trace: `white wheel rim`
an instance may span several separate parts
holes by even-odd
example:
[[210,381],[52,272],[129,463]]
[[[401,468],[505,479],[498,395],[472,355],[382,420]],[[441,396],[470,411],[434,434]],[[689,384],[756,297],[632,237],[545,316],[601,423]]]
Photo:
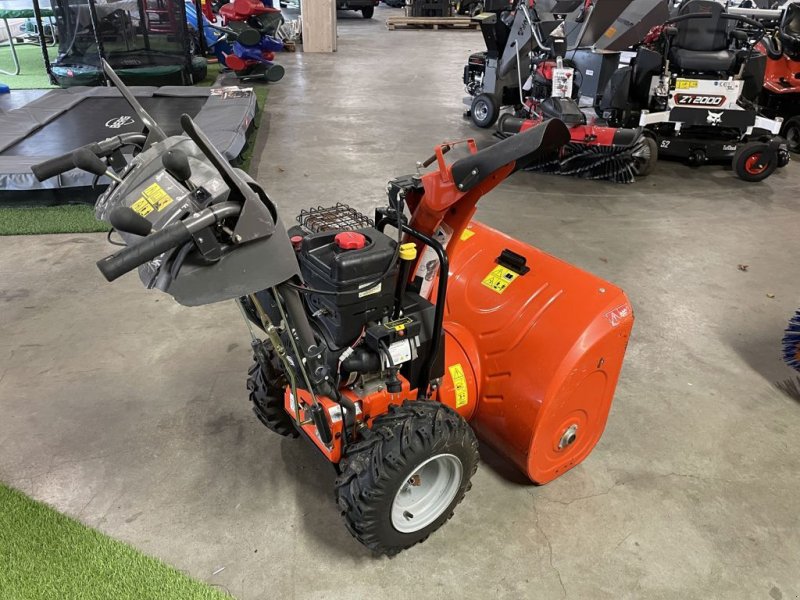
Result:
[[485,101],[480,101],[476,104],[474,112],[478,120],[483,121],[488,117],[489,113],[489,107]]
[[393,528],[402,533],[411,533],[416,532],[428,526],[444,513],[457,494],[462,482],[463,468],[460,459],[451,454],[439,454],[428,459],[418,466],[403,482],[396,493],[392,504],[391,517]]

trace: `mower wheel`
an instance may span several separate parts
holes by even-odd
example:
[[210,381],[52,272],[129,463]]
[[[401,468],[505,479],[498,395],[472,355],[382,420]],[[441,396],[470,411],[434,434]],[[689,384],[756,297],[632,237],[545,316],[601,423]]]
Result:
[[485,94],[480,94],[473,99],[470,111],[471,119],[476,126],[482,128],[488,128],[492,127],[498,118],[500,109],[496,101],[491,95]]
[[369,6],[362,9],[361,8],[362,15],[364,19],[369,19],[373,18],[374,12],[374,8],[373,6]]
[[[261,422],[269,429],[283,436],[295,438],[299,435],[290,416],[284,408],[284,387],[277,381],[271,381],[257,359],[250,368],[248,372],[247,388],[249,392],[249,397],[253,405],[253,411]],[[270,360],[277,360],[274,356],[270,355]]]
[[744,181],[751,182],[759,182],[767,178],[775,171],[778,166],[778,157],[775,156],[765,164],[759,167],[757,163],[760,159],[762,154],[768,151],[769,147],[768,144],[761,142],[748,142],[739,147],[734,154],[732,164],[734,171],[738,177]]
[[340,475],[336,481],[336,497],[348,530],[357,540],[376,553],[393,555],[422,541],[451,518],[456,506],[471,487],[470,479],[477,469],[478,445],[473,431],[462,417],[451,408],[438,402],[406,400],[402,406],[390,405],[388,412],[376,418],[371,428],[364,432],[363,440],[349,447],[340,464]]
[[787,146],[790,152],[800,153],[800,116],[796,116],[789,119],[784,123],[781,134],[787,140]]
[[636,166],[636,175],[639,177],[644,177],[650,174],[655,166],[658,158],[658,146],[656,141],[651,137],[647,136],[643,136],[641,147],[634,152],[634,158]]

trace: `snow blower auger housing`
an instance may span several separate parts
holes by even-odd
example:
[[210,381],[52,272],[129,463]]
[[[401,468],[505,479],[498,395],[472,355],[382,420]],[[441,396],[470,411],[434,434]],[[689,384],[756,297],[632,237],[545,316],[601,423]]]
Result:
[[[115,180],[97,204],[98,216],[109,221],[129,245],[97,263],[109,281],[138,268],[141,280],[189,306],[235,299],[250,329],[255,357],[248,384],[255,413],[266,426],[281,435],[307,438],[338,471],[336,499],[351,535],[377,553],[394,554],[419,542],[447,521],[466,493],[478,462],[476,436],[493,446],[536,483],[549,482],[584,460],[603,433],[633,321],[631,306],[620,288],[472,220],[478,200],[520,167],[568,141],[566,126],[554,120],[479,151],[473,141],[440,144],[432,157],[417,166],[433,169],[390,181],[387,206],[376,209],[374,220],[345,206],[302,211],[298,225],[286,232],[273,203],[260,185],[226,163],[188,116],[181,118],[185,134],[168,138],[137,104],[134,109],[152,126],[142,151],[117,173],[102,157],[114,155],[126,140],[114,137],[34,169],[42,179],[78,167]],[[455,146],[466,146],[467,156],[448,164],[444,155]]]
[[694,166],[712,162],[730,162],[737,176],[747,182],[762,181],[789,162],[789,155],[785,141],[779,136],[782,120],[763,117],[756,103],[763,83],[766,57],[754,49],[766,32],[762,24],[744,15],[727,13],[722,5],[712,0],[691,0],[680,7],[679,15],[667,21],[660,30],[652,32],[639,48],[630,66],[619,69],[611,78],[603,93],[596,101],[596,111],[613,126],[644,126],[657,140],[659,157],[682,159]]

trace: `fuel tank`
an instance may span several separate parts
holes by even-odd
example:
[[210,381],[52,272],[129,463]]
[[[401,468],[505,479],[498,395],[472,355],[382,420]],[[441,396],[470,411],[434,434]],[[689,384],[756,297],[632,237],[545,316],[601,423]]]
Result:
[[480,223],[473,221],[449,247],[450,271],[445,320],[446,340],[449,356],[467,356],[456,365],[446,364],[439,400],[455,407],[467,418],[481,440],[507,457],[537,484],[547,483],[583,461],[599,441],[606,424],[633,323],[633,313],[628,299],[621,289],[595,276]]

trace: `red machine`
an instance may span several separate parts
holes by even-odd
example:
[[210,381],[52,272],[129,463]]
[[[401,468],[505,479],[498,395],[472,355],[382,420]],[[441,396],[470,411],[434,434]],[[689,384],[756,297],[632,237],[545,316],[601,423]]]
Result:
[[787,141],[787,148],[793,152],[800,152],[800,4],[793,3],[786,6],[777,29],[770,38],[763,41],[758,48],[768,57],[762,93],[759,100],[764,114],[770,118],[780,117],[785,120],[780,133]]

